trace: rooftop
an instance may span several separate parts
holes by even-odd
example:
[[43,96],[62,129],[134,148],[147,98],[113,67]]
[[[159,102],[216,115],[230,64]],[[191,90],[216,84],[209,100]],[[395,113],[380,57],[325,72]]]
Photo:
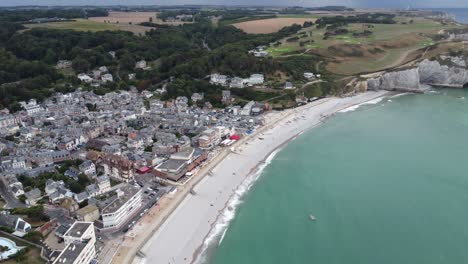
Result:
[[101,213],[106,214],[113,213],[117,211],[134,196],[138,193],[141,192],[141,189],[129,184],[125,185],[118,190],[120,190],[122,194],[120,195],[116,195],[108,199],[100,206],[102,209]]
[[93,224],[92,222],[77,222],[79,221],[75,222],[65,234],[65,236],[77,237],[81,237],[88,229],[91,225],[92,228]]
[[62,252],[59,256],[59,257],[54,263],[66,264],[71,263],[69,264],[75,263],[75,261],[87,245],[86,243],[70,243]]
[[165,171],[178,171],[186,162],[186,160],[180,159],[170,159],[168,160],[157,167],[157,169]]

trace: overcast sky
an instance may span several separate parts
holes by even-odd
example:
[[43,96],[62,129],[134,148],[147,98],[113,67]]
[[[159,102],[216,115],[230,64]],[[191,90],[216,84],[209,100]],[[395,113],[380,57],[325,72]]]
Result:
[[253,0],[167,0],[0,0],[0,6],[33,5],[165,5],[188,4],[201,4],[224,5],[264,5],[301,6],[343,5],[351,7],[389,7],[406,8],[407,6],[416,7],[428,7],[432,8],[439,7],[468,7],[468,0]]

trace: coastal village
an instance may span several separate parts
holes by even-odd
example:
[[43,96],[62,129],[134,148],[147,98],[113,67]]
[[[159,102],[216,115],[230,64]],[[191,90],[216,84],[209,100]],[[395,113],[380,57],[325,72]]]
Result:
[[[238,53],[249,58],[235,63],[242,70],[234,71],[228,67],[210,65],[199,77],[185,73],[174,77],[170,71],[163,78],[157,74],[162,60],[142,52],[127,62],[125,70],[121,69],[123,52],[115,47],[98,50],[103,57],[109,57],[106,62],[100,61],[86,67],[75,67],[85,58],[75,59],[64,53],[48,57],[48,65],[64,76],[50,92],[37,96],[12,97],[12,102],[0,112],[0,260],[34,263],[127,263],[134,259],[151,260],[155,255],[172,263],[184,263],[200,251],[199,239],[187,239],[195,229],[201,241],[208,236],[223,210],[234,211],[236,206],[228,203],[237,191],[247,177],[259,172],[276,150],[309,128],[319,125],[327,118],[340,111],[386,95],[388,91],[399,92],[424,93],[429,85],[461,88],[468,85],[468,60],[457,54],[430,60],[422,58],[436,55],[438,51],[425,50],[420,60],[408,61],[401,67],[392,66],[391,70],[374,72],[374,59],[380,54],[392,43],[362,51],[349,48],[353,41],[364,39],[360,32],[361,28],[343,31],[349,22],[334,21],[317,25],[313,33],[308,31],[314,22],[302,21],[299,29],[278,39],[268,47],[258,41]],[[371,69],[354,66],[345,69],[345,74],[330,75],[323,60],[334,56],[342,51],[340,65],[328,64],[337,67],[370,56]],[[199,17],[191,14],[170,15],[162,22],[195,23]],[[468,39],[466,31],[449,31],[446,38],[457,44]],[[30,19],[35,24],[71,21],[56,17]],[[199,46],[210,56],[215,46],[202,39]],[[333,86],[347,88],[337,97],[330,97]],[[170,93],[170,84],[179,84],[184,93]],[[243,93],[269,94],[260,98],[239,96]],[[163,223],[167,232],[159,236],[153,235]],[[327,51],[326,56],[306,54],[312,50]],[[174,222],[166,221],[177,208],[179,216]],[[412,15],[408,21],[397,25],[403,28],[414,24]],[[246,68],[243,63],[255,61],[261,66]],[[170,236],[171,232],[189,235],[175,238]],[[152,27],[162,26],[151,20],[146,22]],[[193,200],[184,207],[182,203],[186,197]],[[372,40],[382,34],[376,29]],[[21,81],[10,80],[7,85],[16,84]],[[361,26],[367,30],[371,28],[366,22]],[[316,220],[307,211],[308,220]],[[272,58],[279,59],[280,63],[272,63]],[[188,56],[190,52],[184,51],[181,57]],[[334,33],[337,39],[327,39]],[[279,68],[268,72],[272,66]],[[292,70],[286,75],[288,65]]]
[[[235,105],[229,89],[264,85],[264,74],[254,73],[248,78],[230,77],[216,72],[209,76],[211,83],[225,88],[220,91],[221,102],[225,107],[217,110],[208,102],[199,107],[204,98],[203,93],[195,93],[189,98],[180,95],[174,100],[162,101],[158,99],[164,90],[138,92],[134,86],[128,91],[111,92],[101,96],[81,88],[67,94],[58,93],[40,103],[33,99],[21,103],[23,110],[13,114],[3,109],[0,114],[0,172],[1,176],[0,189],[6,209],[0,215],[0,221],[6,227],[3,231],[19,238],[40,237],[41,257],[51,263],[90,263],[97,258],[107,239],[118,237],[127,232],[164,196],[177,192],[177,188],[184,185],[197,175],[200,170],[220,153],[220,149],[228,148],[238,140],[252,133],[264,124],[264,113],[271,110],[267,103],[251,101],[242,106]],[[82,83],[97,86],[114,80],[103,66],[91,73],[80,73],[76,76]],[[72,66],[70,61],[59,61],[56,68],[66,68]],[[144,61],[140,61],[134,67],[144,69],[148,67]],[[311,73],[305,73],[310,77],[316,77]]]

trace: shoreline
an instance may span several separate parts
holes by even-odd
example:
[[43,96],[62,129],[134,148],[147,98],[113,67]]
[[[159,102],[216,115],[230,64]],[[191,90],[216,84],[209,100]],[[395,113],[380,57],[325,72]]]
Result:
[[[268,164],[269,157],[304,132],[321,124],[327,119],[342,110],[360,105],[392,93],[385,91],[361,93],[352,97],[340,98],[332,97],[323,99],[297,108],[284,111],[266,114],[266,124],[251,135],[244,138],[232,147],[235,151],[226,148],[217,156],[193,179],[191,184],[180,190],[172,197],[167,197],[168,201],[159,206],[140,223],[121,241],[111,263],[138,263],[145,263],[148,258],[153,261],[157,259],[157,263],[194,263],[202,256],[213,240],[207,241],[210,235],[215,238],[224,232],[234,216],[235,209],[229,210],[229,204],[236,197],[236,207],[243,196],[257,179]],[[222,223],[226,228],[222,227],[213,234],[214,230],[227,210],[232,214],[230,219]],[[189,195],[189,189],[196,189],[196,195]],[[212,171],[214,175],[206,175],[208,171]],[[253,180],[246,182],[254,174]],[[239,194],[240,187],[245,189]]]
[[[309,127],[295,134],[285,141],[279,144],[276,148],[272,149],[264,159],[258,162],[256,166],[254,166],[241,184],[242,185],[248,180],[249,176],[255,176],[252,182],[248,182],[249,186],[247,192],[243,193],[240,199],[244,197],[250,189],[260,177],[263,171],[280,151],[290,143],[309,130],[313,129],[323,124],[325,121],[339,113],[343,113],[355,111],[359,106],[369,104],[378,104],[382,99],[390,94],[390,92],[384,92],[384,94],[373,98],[366,101],[354,104],[346,107],[328,115],[321,117],[318,123],[313,124]],[[213,229],[216,225],[221,217],[222,217],[225,210],[229,210],[228,203],[235,197],[236,192],[235,191],[227,201],[226,200],[225,206],[219,213],[216,219],[211,226],[210,230],[204,238],[200,245],[193,254],[191,264],[201,264],[207,258],[203,258],[207,253],[211,246],[217,242],[217,246],[219,246],[223,239],[229,227],[230,222],[232,219],[229,220],[225,229],[219,231],[223,233],[216,233],[212,235],[218,238],[207,243],[206,242],[207,239],[213,231]],[[237,211],[238,207],[230,209],[235,213]],[[239,200],[238,206],[243,202],[243,200]],[[239,186],[234,189],[238,190]],[[202,247],[206,245],[206,249]]]

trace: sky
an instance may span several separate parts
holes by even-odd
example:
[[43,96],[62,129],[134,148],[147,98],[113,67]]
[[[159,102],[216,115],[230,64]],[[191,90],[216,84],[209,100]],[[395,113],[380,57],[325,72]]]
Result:
[[248,0],[0,0],[0,6],[35,5],[169,5],[190,4],[213,5],[255,5],[260,6],[264,5],[275,6],[314,6],[337,5],[342,5],[350,7],[395,8],[405,8],[409,6],[416,8],[437,8],[464,7],[468,8],[468,0],[254,0],[256,1]]

